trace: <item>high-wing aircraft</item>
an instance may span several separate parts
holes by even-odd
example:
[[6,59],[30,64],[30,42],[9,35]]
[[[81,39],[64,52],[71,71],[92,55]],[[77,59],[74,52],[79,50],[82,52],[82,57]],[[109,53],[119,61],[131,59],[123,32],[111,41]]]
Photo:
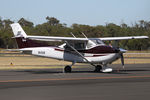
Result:
[[[14,35],[13,39],[14,38],[16,39],[18,46],[19,49],[16,49],[23,52],[24,53],[31,54],[36,56],[47,57],[55,59],[67,61],[72,62],[72,64],[64,67],[64,72],[71,72],[72,70],[71,66],[72,67],[75,63],[88,63],[95,67],[95,70],[93,71],[100,72],[112,72],[112,68],[108,67],[107,65],[120,58],[121,58],[122,66],[124,66],[124,62],[123,53],[125,53],[127,51],[118,47],[115,47],[104,44],[103,40],[104,41],[109,41],[116,40],[114,41],[133,39],[139,39],[150,38],[147,36],[137,36],[119,37],[115,37],[95,38],[87,38],[85,35],[85,38],[78,38],[73,35],[73,37],[62,37],[42,36],[31,36],[26,34],[22,28],[19,23],[13,23],[11,25]],[[59,41],[63,42],[63,44],[59,46],[51,46],[47,44],[47,42],[39,42],[41,41],[50,41],[48,42],[54,41]]]

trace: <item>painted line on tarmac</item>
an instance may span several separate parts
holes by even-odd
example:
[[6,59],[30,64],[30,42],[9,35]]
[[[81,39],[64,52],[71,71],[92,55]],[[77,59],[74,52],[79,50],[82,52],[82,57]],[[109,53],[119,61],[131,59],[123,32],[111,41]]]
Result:
[[116,77],[118,76],[114,77],[116,76],[112,77],[90,77],[76,78],[68,78],[54,79],[38,79],[24,80],[8,80],[0,81],[0,83],[9,83],[22,82],[40,82],[44,81],[42,82],[47,81],[67,81],[71,80],[69,81],[74,80],[89,80],[102,79],[126,79],[139,78],[150,78],[150,75],[146,75],[142,76],[122,76]]

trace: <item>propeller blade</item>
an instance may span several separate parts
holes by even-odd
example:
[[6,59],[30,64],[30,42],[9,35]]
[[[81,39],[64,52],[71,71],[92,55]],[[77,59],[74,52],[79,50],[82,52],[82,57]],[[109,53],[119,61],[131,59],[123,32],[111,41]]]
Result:
[[127,50],[120,48],[119,49],[121,53],[123,53],[127,52]]
[[124,60],[123,53],[120,54],[121,58],[121,62],[124,70]]

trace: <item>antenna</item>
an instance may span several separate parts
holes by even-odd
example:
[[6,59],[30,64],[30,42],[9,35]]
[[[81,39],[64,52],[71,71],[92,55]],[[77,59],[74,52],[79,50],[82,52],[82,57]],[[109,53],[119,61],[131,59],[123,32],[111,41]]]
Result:
[[71,31],[70,33],[75,39],[76,37]]
[[87,36],[82,32],[81,32],[84,37],[87,38]]

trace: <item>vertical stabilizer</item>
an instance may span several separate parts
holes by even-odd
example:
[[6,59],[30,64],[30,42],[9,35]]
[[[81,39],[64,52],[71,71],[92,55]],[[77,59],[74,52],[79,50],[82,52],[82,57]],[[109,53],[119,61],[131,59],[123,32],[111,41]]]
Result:
[[19,23],[14,23],[9,26],[11,26],[13,31],[14,37],[16,40],[18,47],[19,48],[23,48],[38,47],[43,47],[50,46],[46,43],[44,43],[36,41],[29,39],[28,39],[27,35],[22,28]]
[[27,36],[27,35],[22,28],[19,23],[14,23],[9,26],[11,26],[15,37],[22,37],[26,38]]

